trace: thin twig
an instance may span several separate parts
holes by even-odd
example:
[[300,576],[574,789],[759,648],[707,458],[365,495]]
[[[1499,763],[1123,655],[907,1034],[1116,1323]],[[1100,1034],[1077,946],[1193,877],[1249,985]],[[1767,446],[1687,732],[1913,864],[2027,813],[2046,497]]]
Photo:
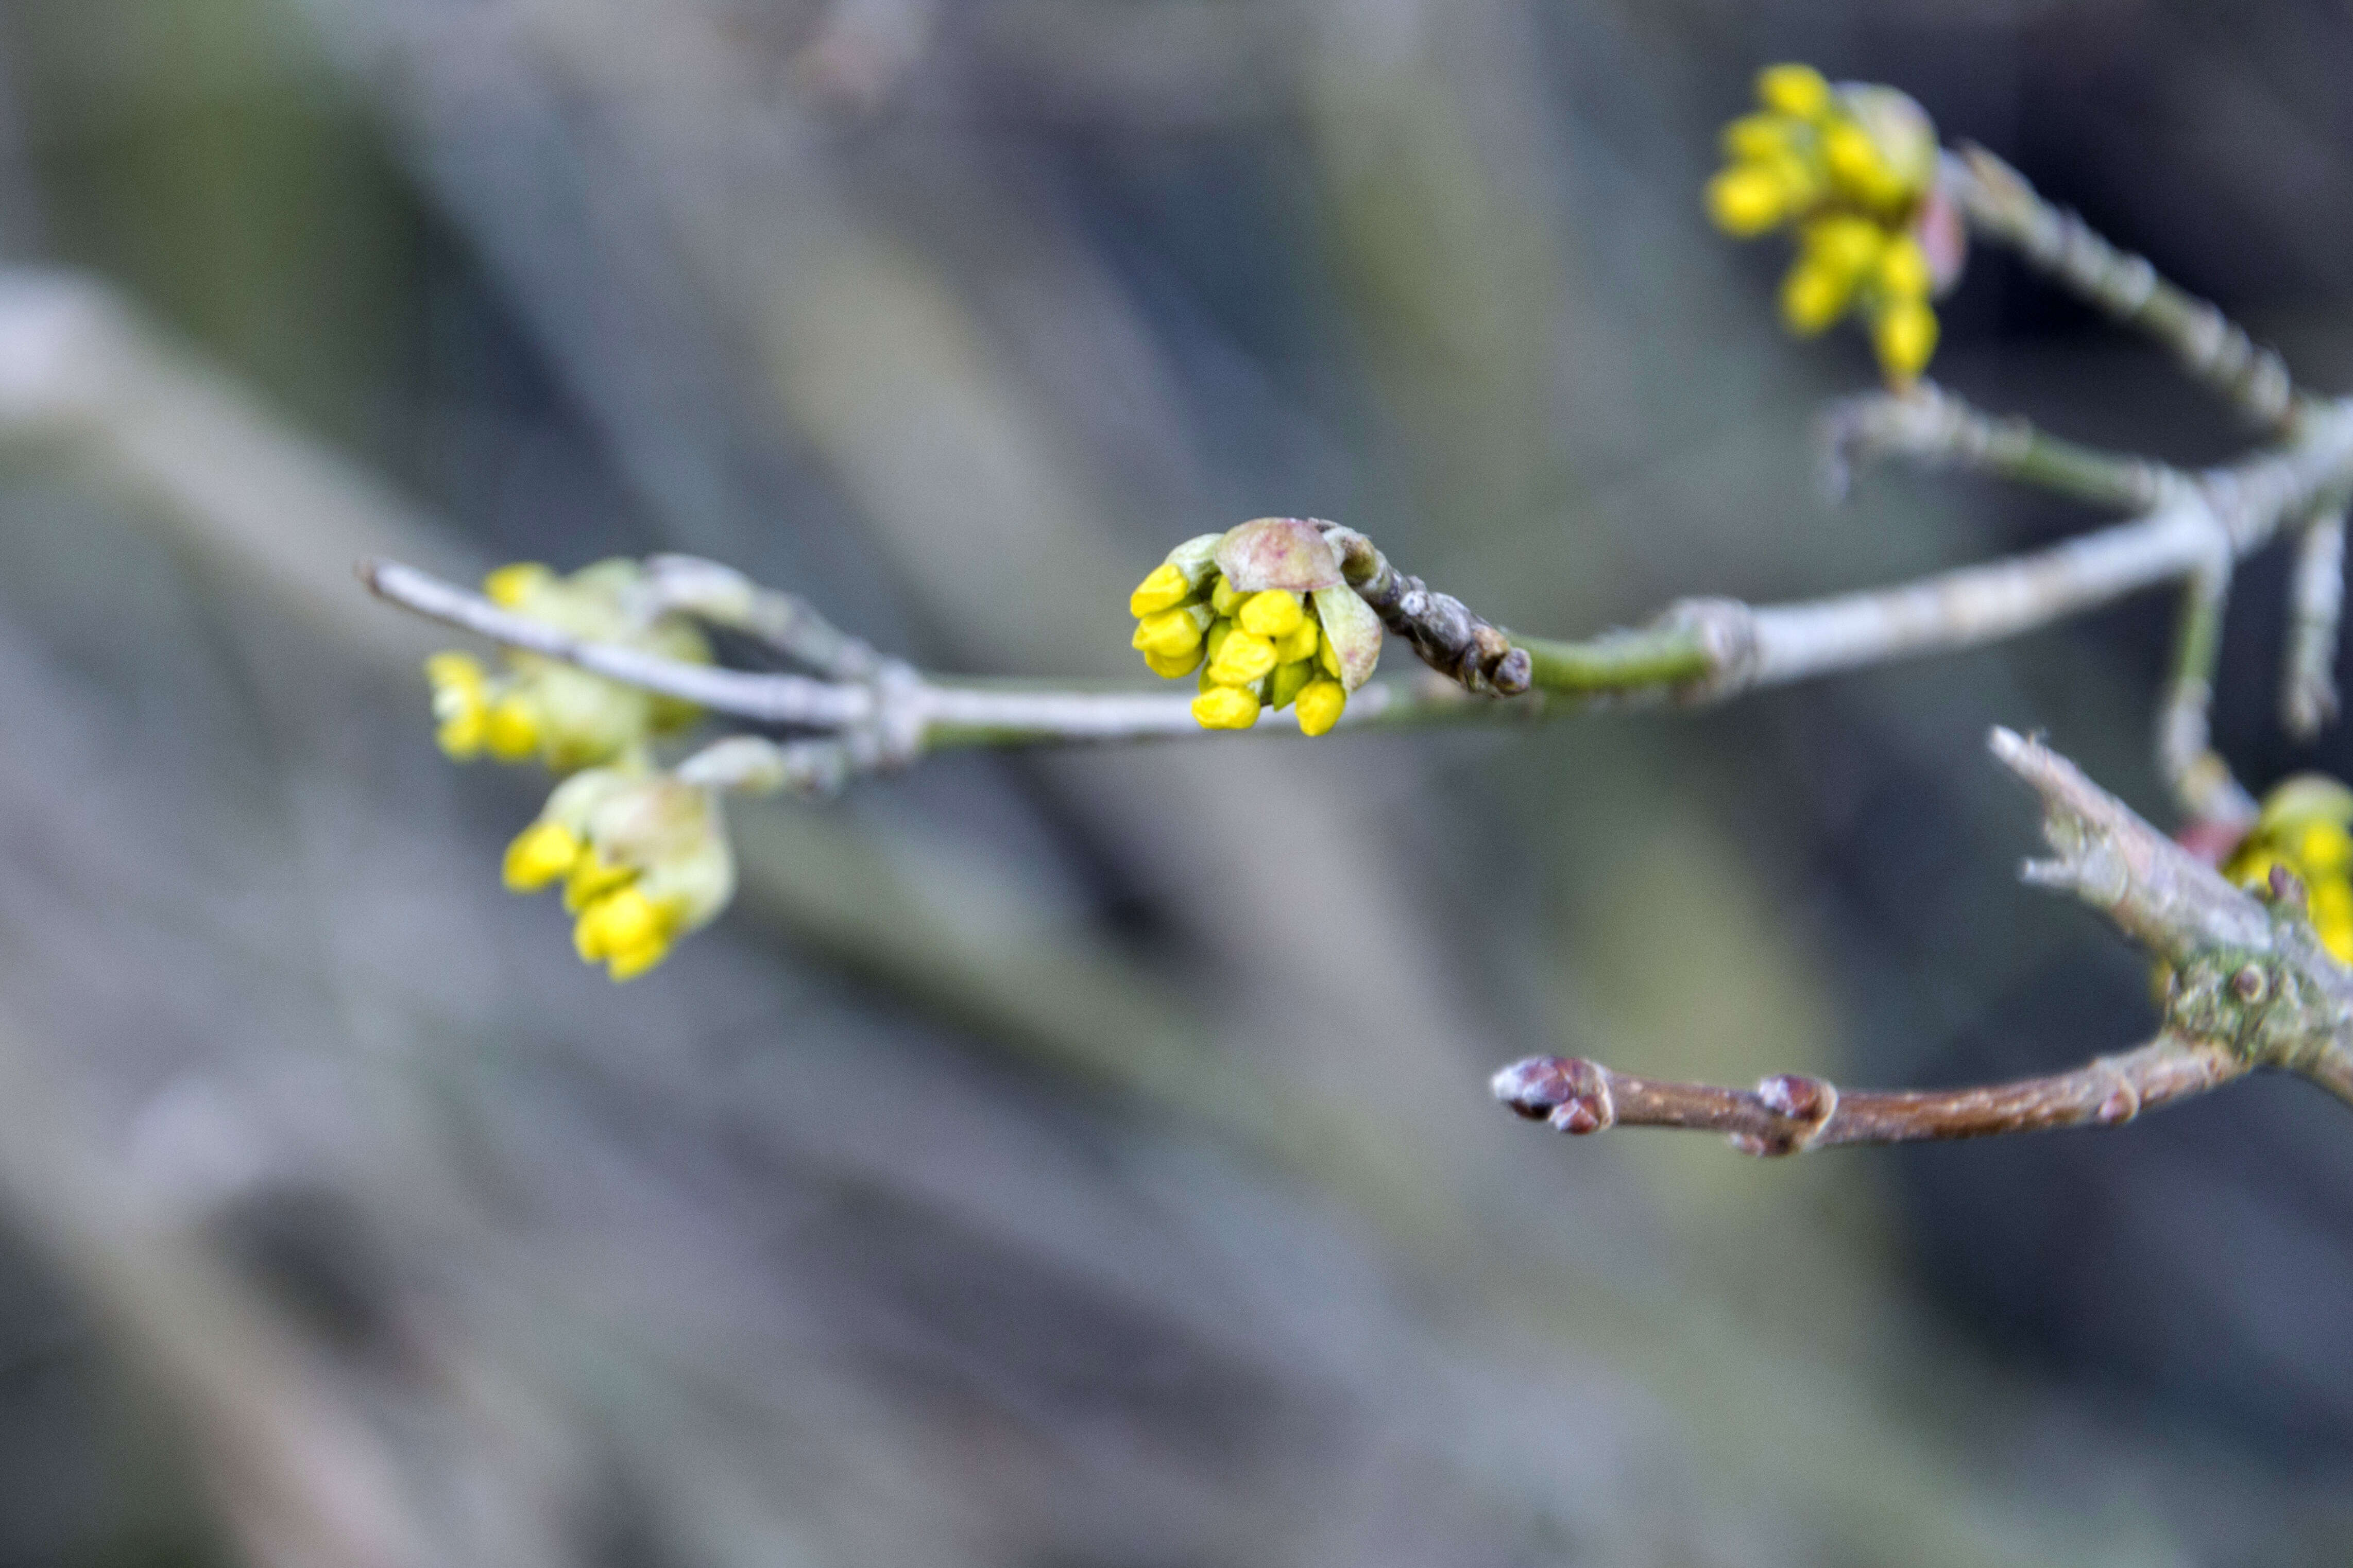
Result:
[[2205,1092],[2249,1070],[2226,1047],[2163,1035],[2139,1047],[2059,1074],[1951,1090],[1842,1090],[1826,1079],[1800,1075],[1770,1076],[1751,1090],[1638,1078],[1583,1058],[1538,1056],[1501,1069],[1492,1084],[1495,1097],[1516,1113],[1577,1136],[1629,1125],[1723,1131],[1743,1153],[1781,1155],[1841,1145],[1953,1140],[2092,1125],[2113,1128],[2177,1100]]
[[2049,436],[2021,416],[1994,416],[1925,379],[1904,393],[1872,392],[1838,399],[1827,407],[1819,422],[1826,487],[1834,499],[1844,499],[1855,463],[1901,458],[1930,469],[1954,468],[1985,473],[2104,508],[2137,512],[2153,508],[2190,482],[2180,471],[2137,456],[2110,453]]
[[2077,214],[2047,203],[2019,172],[1982,147],[1970,145],[1943,161],[1943,184],[1962,209],[1974,233],[2012,246],[2026,260],[2116,320],[2144,331],[2167,347],[2187,373],[2218,391],[2261,429],[2287,427],[2298,412],[2300,396],[2284,364],[2275,352],[2259,345],[2217,307],[2165,280],[2147,258],[2121,250],[2089,227]]
[[688,554],[657,554],[644,561],[648,588],[657,608],[679,611],[752,637],[813,674],[836,681],[869,680],[879,673],[885,660],[871,646],[833,626],[815,607],[797,596],[762,586],[732,567]]
[[2320,948],[2293,883],[2280,878],[2269,907],[2223,879],[2041,743],[1996,729],[1990,742],[1996,755],[2041,795],[2052,858],[2023,868],[2029,882],[2077,894],[2167,965],[2166,1026],[2151,1042],[2059,1074],[1954,1090],[1847,1090],[1809,1075],[1771,1076],[1750,1090],[1639,1078],[1580,1058],[1535,1057],[1502,1069],[1492,1083],[1495,1096],[1517,1113],[1575,1135],[1620,1124],[1722,1131],[1745,1152],[1779,1155],[1841,1144],[1954,1139],[2126,1122],[2147,1110],[2206,1092],[2258,1068],[2295,1071],[2353,1103],[2353,973]]
[[2211,716],[2214,674],[2220,658],[2223,621],[2232,576],[2232,558],[2220,539],[2211,558],[2190,573],[2184,586],[2170,679],[2157,718],[2155,751],[2158,768],[2188,819],[2221,824],[2252,824],[2259,811],[2256,803],[2232,777],[2226,763],[2211,747]]
[[2336,719],[2340,707],[2335,674],[2339,641],[2345,563],[2346,503],[2341,500],[2322,509],[2300,537],[2293,576],[2291,625],[2286,647],[2281,693],[2281,721],[2292,736],[2307,742]]

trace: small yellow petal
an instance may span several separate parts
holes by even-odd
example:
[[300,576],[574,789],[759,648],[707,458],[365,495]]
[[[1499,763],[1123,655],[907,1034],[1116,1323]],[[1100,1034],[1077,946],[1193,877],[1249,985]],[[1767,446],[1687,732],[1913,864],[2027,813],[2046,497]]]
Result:
[[1318,679],[1307,685],[1296,697],[1296,713],[1302,732],[1309,737],[1319,736],[1330,731],[1337,722],[1346,706],[1347,695],[1344,687],[1335,679]]
[[1934,312],[1923,302],[1914,300],[1894,302],[1883,311],[1873,324],[1873,342],[1883,370],[1892,381],[1905,384],[1915,379],[1932,357],[1939,331]]
[[1251,595],[1240,607],[1236,618],[1244,630],[1268,639],[1281,639],[1297,629],[1306,619],[1301,595],[1291,592],[1267,591]]
[[1762,162],[1792,153],[1801,125],[1783,114],[1753,113],[1733,121],[1724,128],[1720,142],[1727,160],[1734,162]]
[[492,571],[483,580],[483,593],[494,603],[507,609],[515,609],[538,588],[554,581],[556,574],[545,564],[526,562],[512,563]]
[[1163,656],[1147,649],[1144,654],[1145,661],[1154,673],[1164,678],[1172,679],[1190,674],[1202,664],[1204,657],[1203,647],[1198,642],[1188,650],[1176,656]]
[[1786,275],[1780,295],[1780,313],[1785,325],[1794,333],[1810,337],[1826,329],[1844,311],[1854,292],[1852,276],[1809,260],[1801,260]]
[[1208,679],[1221,686],[1237,687],[1246,686],[1271,672],[1276,662],[1274,646],[1269,638],[1244,631],[1237,631],[1227,637],[1210,661],[1208,671]]
[[1822,136],[1822,154],[1834,184],[1845,194],[1871,201],[1879,201],[1895,181],[1867,131],[1852,121],[1841,120],[1825,128]]
[[1303,616],[1299,626],[1275,641],[1278,663],[1311,661],[1314,658],[1322,633],[1321,626],[1313,616]]
[[480,703],[472,703],[446,717],[437,728],[435,740],[440,750],[453,761],[462,762],[472,761],[483,749],[486,710]]
[[633,886],[621,888],[592,901],[581,911],[575,929],[575,949],[584,962],[592,963],[667,941],[669,929],[660,910],[641,891]]
[[2316,922],[2353,921],[2353,889],[2341,877],[2313,880],[2308,889],[2307,907]]
[[567,912],[579,913],[613,890],[633,881],[638,874],[633,868],[607,862],[592,847],[576,859],[566,879],[564,895],[564,905]]
[[1129,603],[1130,614],[1140,618],[1172,609],[1194,596],[1195,587],[1176,564],[1165,563],[1154,570],[1132,594]]
[[1215,614],[1221,617],[1232,616],[1237,605],[1245,595],[1234,589],[1222,574],[1218,574],[1212,582],[1209,602]]
[[1824,113],[1831,106],[1832,95],[1830,84],[1814,67],[1785,62],[1764,68],[1756,79],[1757,100],[1767,109],[1800,119],[1814,119]]
[[1743,163],[1722,171],[1710,179],[1704,190],[1705,205],[1712,221],[1725,233],[1740,237],[1750,237],[1770,230],[1789,216],[1795,205],[1795,195],[1789,184],[1776,168],[1765,164]]
[[1907,233],[1894,239],[1879,257],[1876,273],[1878,287],[1891,298],[1924,300],[1931,291],[1933,279],[1926,255],[1918,240]]
[[1219,686],[1204,692],[1193,700],[1191,710],[1198,722],[1206,729],[1239,730],[1250,728],[1254,724],[1261,705],[1256,694],[1241,687]]
[[2343,826],[2332,822],[2322,821],[2309,824],[2302,829],[2295,841],[2295,854],[2313,879],[2342,875],[2353,863],[2353,838]]
[[1167,659],[1178,657],[1197,648],[1203,639],[1206,615],[1197,616],[1193,607],[1179,607],[1149,616],[1139,621],[1132,645],[1148,656],[1156,655]]
[[1868,219],[1848,214],[1825,216],[1806,225],[1801,237],[1805,263],[1850,279],[1859,278],[1880,260],[1887,244],[1885,231]]
[[610,979],[617,984],[633,979],[659,964],[668,955],[672,943],[665,938],[648,942],[633,948],[610,952],[607,955],[607,970]]
[[1316,661],[1325,673],[1336,680],[1342,678],[1344,672],[1337,649],[1328,634],[1319,633],[1319,640]]
[[491,755],[501,762],[519,762],[530,757],[537,747],[541,729],[532,707],[519,697],[504,698],[490,708],[484,723],[483,744]]
[[444,690],[480,690],[485,683],[486,673],[480,662],[470,654],[458,651],[442,651],[427,658],[424,667],[428,681],[438,693]]
[[515,892],[537,891],[568,874],[586,848],[573,830],[557,822],[542,820],[526,828],[511,843],[505,854],[502,870],[504,886]]

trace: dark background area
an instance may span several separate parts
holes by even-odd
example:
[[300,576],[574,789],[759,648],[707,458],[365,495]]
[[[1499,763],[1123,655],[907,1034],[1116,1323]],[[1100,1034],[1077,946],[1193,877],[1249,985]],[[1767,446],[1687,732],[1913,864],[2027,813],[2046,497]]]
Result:
[[[1495,1065],[1555,1049],[1660,1076],[1942,1085],[2048,1068],[2137,1040],[2153,1017],[2141,963],[2089,916],[2016,885],[2032,811],[1982,751],[1989,724],[2038,731],[2162,824],[2148,738],[2173,606],[2152,595],[2000,648],[1675,713],[1595,714],[1537,730],[938,760],[830,804],[735,806],[746,889],[726,921],[624,990],[574,963],[554,910],[499,891],[496,858],[546,781],[437,755],[415,661],[438,640],[360,594],[348,559],[375,550],[448,571],[691,549],[804,594],[885,648],[964,672],[1128,676],[1124,591],[1178,538],[1270,511],[1337,517],[1505,625],[1568,636],[1635,621],[1683,594],[1807,596],[2048,542],[2099,520],[1988,482],[1877,473],[1833,507],[1815,481],[1812,411],[1873,374],[1859,333],[1796,344],[1773,326],[1781,247],[1710,234],[1697,195],[1757,66],[1786,58],[1894,85],[2274,345],[2324,393],[2353,366],[2353,15],[2317,4],[1587,5],[1551,0],[3,0],[0,18],[0,1563],[1930,1564],[2337,1564],[2353,1552],[2353,1123],[2302,1085],[2252,1083],[2120,1131],[1754,1163],[1696,1136],[1550,1139],[1485,1100]],[[1939,381],[2075,438],[2195,464],[2248,438],[2146,346],[1982,247],[1944,315]],[[2253,787],[2309,766],[2353,773],[2342,731],[2298,749],[2274,722],[2285,577],[2276,551],[2242,572],[2219,685],[2217,742]]]

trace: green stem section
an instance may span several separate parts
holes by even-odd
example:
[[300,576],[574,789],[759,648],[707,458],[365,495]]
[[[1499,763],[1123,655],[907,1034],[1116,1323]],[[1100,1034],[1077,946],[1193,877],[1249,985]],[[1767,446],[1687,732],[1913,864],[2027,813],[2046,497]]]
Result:
[[1574,642],[1513,637],[1514,644],[1530,654],[1532,687],[1538,690],[1576,695],[1639,691],[1704,679],[1714,671],[1713,660],[1699,631],[1693,626],[1668,625]]

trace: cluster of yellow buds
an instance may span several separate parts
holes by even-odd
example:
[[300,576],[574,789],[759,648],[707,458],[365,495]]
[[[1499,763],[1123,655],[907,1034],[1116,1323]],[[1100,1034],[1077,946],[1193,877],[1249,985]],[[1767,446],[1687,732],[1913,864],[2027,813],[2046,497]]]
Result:
[[[438,652],[426,662],[439,745],[454,760],[466,761],[483,754],[510,763],[536,758],[556,772],[565,772],[613,759],[657,733],[682,727],[697,716],[691,705],[600,678],[557,661],[517,650],[504,654],[502,668],[492,670],[469,653]],[[710,647],[692,622],[674,614],[645,614],[642,570],[635,561],[602,561],[566,576],[535,563],[501,566],[483,580],[485,596],[514,613],[580,636],[682,661],[710,663]]]
[[1791,331],[1810,337],[1853,310],[1866,321],[1883,372],[1899,385],[1915,380],[1934,353],[1939,328],[1929,300],[1958,271],[1957,228],[1935,197],[1937,142],[1932,123],[1915,100],[1891,87],[1851,83],[1833,86],[1810,66],[1785,64],[1765,68],[1756,81],[1760,110],[1730,122],[1723,135],[1727,164],[1707,184],[1705,205],[1719,228],[1744,238],[1788,226],[1797,237],[1798,256],[1783,282],[1780,313]]
[[2353,789],[2323,775],[2301,774],[2284,781],[2266,795],[2256,825],[2226,862],[2223,875],[2241,886],[2258,890],[2267,888],[2273,868],[2283,866],[2303,882],[2315,932],[2323,946],[2339,961],[2353,965]]
[[716,793],[638,763],[583,770],[555,788],[538,818],[512,842],[504,858],[503,877],[510,890],[530,893],[561,882],[565,910],[575,917],[575,946],[584,963],[605,964],[613,981],[628,981],[660,963],[678,938],[712,920],[732,896],[736,872]]
[[1338,722],[1350,693],[1369,678],[1377,663],[1382,630],[1377,616],[1343,579],[1338,554],[1312,520],[1263,517],[1219,534],[1200,535],[1177,546],[1131,595],[1129,608],[1138,622],[1133,641],[1155,673],[1171,679],[1198,672],[1199,694],[1191,704],[1194,717],[1205,729],[1250,729],[1262,709],[1294,707],[1301,731],[1311,737],[1325,733]]

